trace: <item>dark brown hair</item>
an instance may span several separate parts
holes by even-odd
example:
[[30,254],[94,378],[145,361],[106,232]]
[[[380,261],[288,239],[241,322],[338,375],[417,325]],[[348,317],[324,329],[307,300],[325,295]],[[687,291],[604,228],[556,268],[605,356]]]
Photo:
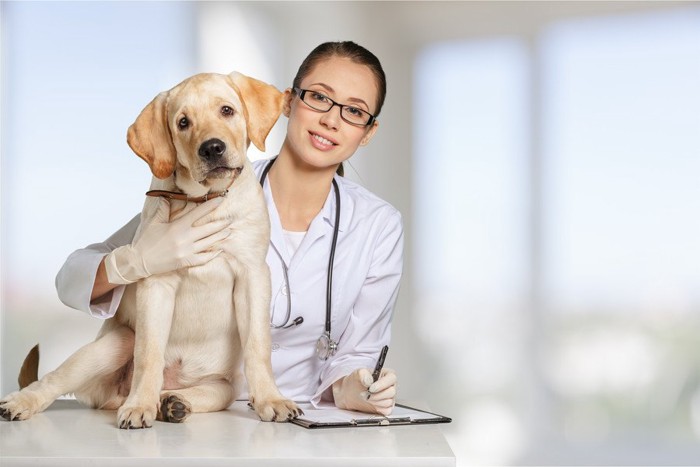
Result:
[[329,42],[323,43],[316,47],[305,59],[300,66],[293,82],[293,87],[299,88],[303,79],[307,76],[320,61],[333,57],[347,58],[358,64],[368,66],[375,77],[378,90],[378,95],[376,104],[375,117],[379,115],[385,99],[386,93],[386,77],[380,62],[376,56],[365,48],[351,41],[342,41],[340,42]]

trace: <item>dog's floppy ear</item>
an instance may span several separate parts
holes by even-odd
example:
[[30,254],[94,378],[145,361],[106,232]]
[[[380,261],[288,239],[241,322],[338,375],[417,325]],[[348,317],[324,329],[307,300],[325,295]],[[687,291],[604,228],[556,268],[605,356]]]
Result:
[[248,139],[260,150],[265,152],[265,139],[281,114],[284,94],[273,86],[258,80],[233,71],[229,76],[233,80],[234,88],[238,93],[243,103],[247,126]]
[[148,163],[154,176],[160,179],[168,178],[174,172],[176,161],[176,152],[171,137],[167,120],[167,104],[168,92],[163,92],[154,98],[142,111],[135,121],[129,128],[127,134],[127,142],[134,152]]

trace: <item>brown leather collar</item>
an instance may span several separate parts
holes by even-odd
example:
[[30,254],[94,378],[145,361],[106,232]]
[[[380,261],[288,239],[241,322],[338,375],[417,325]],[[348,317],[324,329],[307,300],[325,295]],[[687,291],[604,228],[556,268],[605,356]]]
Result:
[[[220,192],[208,193],[199,197],[191,197],[185,193],[162,190],[151,190],[146,192],[146,196],[157,197],[164,197],[170,199],[180,200],[188,202],[202,203],[210,199],[227,196],[228,188],[225,190]],[[230,187],[243,170],[243,167],[238,167],[232,170],[235,171],[233,179],[229,186]]]

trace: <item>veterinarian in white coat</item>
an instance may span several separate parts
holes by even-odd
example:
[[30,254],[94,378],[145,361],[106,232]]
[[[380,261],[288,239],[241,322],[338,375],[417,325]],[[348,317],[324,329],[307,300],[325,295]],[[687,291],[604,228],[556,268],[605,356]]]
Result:
[[[273,372],[282,395],[298,401],[332,402],[339,407],[388,414],[394,406],[397,377],[393,371],[385,368],[376,383],[370,375],[382,347],[390,342],[392,316],[402,272],[403,254],[403,230],[400,212],[362,187],[336,174],[359,146],[367,144],[376,131],[386,89],[385,75],[377,58],[353,42],[322,43],[303,61],[291,89],[287,90],[283,113],[289,118],[286,138],[276,160],[254,162],[255,173],[263,185],[271,222],[271,244],[267,258],[272,280],[271,326]],[[114,316],[125,287],[109,284],[105,270],[105,255],[116,255],[132,241],[139,222],[139,215],[105,241],[72,253],[55,278],[59,297],[67,305],[104,319]],[[201,265],[216,255],[216,240],[231,234],[214,225],[192,228],[192,223],[216,207],[217,200],[211,200],[171,224],[164,222],[149,225],[151,241],[141,241],[137,251],[144,266],[141,275],[161,273],[185,266]],[[325,360],[319,357],[316,344],[327,329],[327,292],[329,256],[333,256],[330,323],[330,339],[338,350]],[[337,226],[337,242],[333,250],[333,239]]]

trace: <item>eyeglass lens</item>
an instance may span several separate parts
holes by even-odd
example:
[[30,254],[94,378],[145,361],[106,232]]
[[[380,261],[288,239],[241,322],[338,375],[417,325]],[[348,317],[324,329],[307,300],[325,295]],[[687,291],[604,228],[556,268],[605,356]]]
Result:
[[302,100],[308,105],[316,110],[327,112],[335,105],[338,105],[341,109],[341,117],[346,121],[352,124],[359,125],[366,125],[372,119],[372,115],[365,111],[356,107],[348,105],[338,104],[328,97],[318,92],[307,90],[300,90]]

